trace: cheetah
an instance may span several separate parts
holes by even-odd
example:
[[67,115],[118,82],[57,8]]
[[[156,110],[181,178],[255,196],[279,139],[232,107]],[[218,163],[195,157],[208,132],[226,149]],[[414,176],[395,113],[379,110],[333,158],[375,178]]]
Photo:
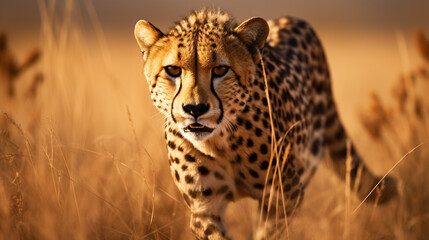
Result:
[[[193,13],[180,21],[165,34],[146,20],[136,22],[134,34],[142,54],[144,72],[154,105],[165,117],[165,136],[171,173],[176,184],[191,212],[190,226],[197,239],[233,239],[225,226],[223,215],[228,203],[247,197],[258,199],[266,224],[258,228],[255,239],[268,239],[284,232],[275,228],[276,215],[268,210],[275,208],[284,209],[282,217],[286,218],[292,214],[303,199],[304,191],[326,149],[336,173],[343,179],[346,175],[346,157],[350,155],[349,171],[352,185],[359,175],[358,194],[364,198],[379,180],[363,163],[353,144],[348,144],[348,137],[340,120],[332,93],[328,65],[321,42],[308,22],[292,17],[282,17],[268,22],[258,17],[251,18],[238,25],[230,15],[219,10],[204,9]],[[385,178],[378,198],[379,202],[386,202],[395,195],[396,184],[393,178]],[[270,201],[270,197],[279,197],[285,201]],[[374,194],[368,198],[374,200]]]

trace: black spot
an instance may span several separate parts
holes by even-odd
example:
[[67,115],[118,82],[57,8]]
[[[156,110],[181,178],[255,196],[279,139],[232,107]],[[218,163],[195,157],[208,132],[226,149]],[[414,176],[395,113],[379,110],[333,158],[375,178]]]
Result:
[[268,84],[271,89],[278,89],[278,86],[275,81],[269,81]]
[[205,166],[198,166],[198,168],[197,168],[199,173],[202,175],[208,175],[209,173],[208,167],[207,169]]
[[253,186],[254,188],[259,189],[264,189],[264,185],[259,183],[255,183]]
[[237,82],[238,80],[239,82],[241,78],[240,75],[236,75]]
[[227,190],[228,192],[229,187],[226,185],[224,185],[218,189],[216,193],[218,195],[225,193]]
[[254,163],[257,159],[257,154],[255,153],[253,153],[249,155],[248,160],[250,163]]
[[185,182],[189,184],[193,183],[194,181],[193,177],[189,175],[186,175],[185,178]]
[[202,191],[203,196],[207,196],[206,197],[211,195],[212,194],[212,190],[209,188],[206,189]]
[[285,187],[285,191],[288,192],[291,190],[291,185],[290,184],[286,184]]
[[263,97],[262,100],[263,105],[266,106],[268,105],[267,98],[265,97]]
[[207,228],[204,232],[205,235],[207,236],[212,234],[215,227],[213,224],[209,224]]
[[234,197],[233,198],[233,194],[230,190],[225,196],[226,200],[229,201],[233,201]]
[[[301,45],[304,50],[307,50],[308,48],[306,43],[304,42],[306,41],[301,41]],[[309,59],[306,59],[306,63],[308,60]]]
[[317,155],[319,152],[321,146],[320,146],[321,144],[320,139],[316,138],[312,143],[311,147],[311,151],[313,155]]
[[292,178],[295,174],[295,170],[291,167],[292,168],[288,168],[287,172],[287,176],[288,178]]
[[334,151],[330,151],[330,154],[333,159],[337,160],[341,160],[345,158],[346,158],[347,154],[347,149],[348,148],[344,147],[339,150]]
[[214,174],[215,178],[222,180],[224,179],[223,175],[216,171],[215,172]]
[[309,33],[307,33],[305,39],[306,37],[307,44],[310,45],[312,44],[313,40],[313,38],[311,34]]
[[176,169],[175,172],[175,176],[177,181],[180,181],[180,177]]
[[250,139],[248,139],[247,141],[247,145],[246,143],[247,147],[252,147],[254,145],[252,140]]
[[297,65],[296,64],[294,68],[296,72],[300,74],[302,71],[302,70],[301,66]]
[[269,71],[270,72],[274,71],[275,68],[271,62],[267,61],[266,60],[265,64]]
[[215,62],[216,60],[216,52],[212,52],[212,61]]
[[191,198],[196,198],[197,196],[197,192],[193,190],[189,190],[188,193]]
[[264,112],[264,114],[263,112],[264,118],[269,119],[269,113],[268,112]]
[[191,162],[195,162],[196,160],[194,157],[188,154],[186,154],[185,157],[186,161]]
[[297,40],[295,38],[291,37],[288,42],[289,45],[293,47],[297,47],[298,45]]
[[296,198],[296,196],[297,198],[300,192],[300,190],[298,189],[296,190],[291,194],[291,198],[292,200]]
[[328,116],[325,122],[325,128],[329,128],[335,123],[337,119],[337,115],[336,114],[332,114]]
[[253,114],[253,119],[254,121],[258,121],[259,119],[259,115],[255,114],[254,116]]
[[241,163],[242,159],[240,155],[238,153],[235,158],[235,160],[237,163]]
[[262,170],[266,170],[267,169],[269,165],[268,161],[264,161],[260,163],[260,169]]
[[188,166],[186,165],[182,165],[182,167],[181,167],[183,171],[187,170]]
[[304,57],[305,55],[301,52],[299,51],[297,56],[299,61],[303,63],[305,62]]
[[249,168],[248,171],[251,176],[255,178],[258,178],[259,176],[259,174],[255,171],[254,170]]
[[335,138],[338,142],[339,141],[343,140],[346,136],[346,134],[343,127],[340,126],[340,127],[335,134]]
[[211,45],[212,48],[216,48],[218,46],[214,43],[212,44]]
[[241,146],[243,143],[243,137],[241,136],[240,135],[237,141],[237,145]]
[[267,120],[263,119],[262,122],[265,128],[268,128],[269,126],[269,124]]
[[261,144],[260,148],[260,152],[263,154],[269,153],[268,152],[268,148],[266,144]]
[[250,110],[249,106],[247,106],[241,111],[244,113],[250,112],[248,111]]
[[250,121],[246,120],[245,124],[245,128],[248,130],[250,130],[252,127],[252,123]]
[[183,152],[184,149],[180,146],[178,147],[178,151]]
[[183,192],[183,197],[187,205],[190,207],[191,201],[189,197],[184,193]]
[[301,28],[304,28],[305,29],[307,25],[307,23],[301,20],[301,21],[298,22],[298,26]]
[[179,43],[178,46],[178,48],[184,47],[185,46],[181,43]]
[[300,180],[299,176],[295,176],[293,179],[291,185],[292,183],[292,187],[293,186],[297,185],[300,181]]
[[243,180],[247,178],[246,177],[243,172],[239,171],[239,174],[240,176]]
[[292,30],[292,32],[299,35],[300,33],[301,35],[301,31],[296,27],[293,27]]
[[240,117],[238,117],[237,120],[237,124],[239,125],[243,125],[243,121],[244,122],[242,118]]
[[298,135],[296,138],[296,142],[298,145],[301,144],[302,137],[300,136],[302,135]]
[[323,82],[317,83],[319,82],[314,82],[313,85],[313,89],[315,89],[317,93],[320,93],[318,94],[322,93],[325,88],[325,86]]
[[281,84],[283,81],[283,77],[282,79],[281,75],[280,75],[275,78],[275,79],[278,84]]
[[253,93],[253,97],[255,100],[259,100],[260,98],[259,94],[257,93],[259,92],[255,92]]
[[322,102],[318,102],[320,103],[316,103],[318,104],[314,107],[313,112],[316,115],[321,115],[325,114],[325,107],[323,103]]
[[202,226],[200,221],[195,221],[193,224],[194,227],[197,228],[201,228]]
[[262,130],[259,128],[255,128],[255,133],[257,137],[258,135],[258,137],[262,135]]
[[232,149],[230,150],[236,150],[238,146],[235,144],[231,144],[230,148]]
[[179,51],[177,56],[178,60],[181,60],[181,53]]
[[281,95],[282,100],[286,102],[287,101],[293,98],[291,97],[293,96],[291,96],[289,91],[287,89],[283,89]]
[[322,126],[322,124],[321,119],[317,119],[314,123],[314,127],[313,125],[314,130],[319,130]]

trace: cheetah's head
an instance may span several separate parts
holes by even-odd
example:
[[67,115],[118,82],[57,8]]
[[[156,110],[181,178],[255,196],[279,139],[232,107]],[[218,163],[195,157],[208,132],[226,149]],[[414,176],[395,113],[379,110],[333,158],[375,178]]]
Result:
[[152,99],[156,107],[176,124],[178,128],[185,137],[192,141],[202,141],[208,139],[216,131],[229,131],[234,127],[233,123],[238,112],[243,110],[250,95],[250,85],[254,78],[256,65],[259,60],[259,50],[264,46],[269,30],[266,21],[260,18],[251,18],[237,26],[229,15],[216,11],[203,10],[192,14],[178,23],[175,27],[165,34],[150,23],[144,20],[138,21],[135,27],[135,36],[138,44],[143,54],[144,66],[144,73],[149,84]]

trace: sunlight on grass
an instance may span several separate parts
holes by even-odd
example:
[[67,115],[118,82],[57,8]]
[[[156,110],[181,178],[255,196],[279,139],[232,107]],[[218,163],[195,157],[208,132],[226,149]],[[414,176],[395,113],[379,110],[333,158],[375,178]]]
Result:
[[[23,61],[17,61],[7,43],[7,33],[0,36],[0,239],[192,239],[188,225],[189,219],[186,207],[170,176],[162,132],[162,118],[153,107],[148,96],[146,82],[137,76],[141,69],[134,69],[125,77],[118,77],[115,59],[108,53],[111,49],[98,21],[95,9],[88,1],[83,4],[72,1],[39,0],[42,28],[39,48],[29,52]],[[273,128],[271,136],[271,154],[268,172],[274,169],[271,184],[267,175],[263,194],[268,196],[268,206],[279,218],[278,226],[287,226],[280,239],[423,239],[429,235],[429,191],[424,183],[429,182],[429,170],[427,145],[429,118],[429,40],[420,31],[416,35],[416,45],[423,62],[415,68],[404,56],[404,68],[392,91],[393,100],[384,102],[375,92],[372,96],[368,108],[358,113],[365,131],[361,133],[364,139],[380,147],[381,154],[374,151],[371,161],[379,161],[393,167],[385,173],[396,177],[401,184],[399,198],[386,206],[359,203],[354,193],[359,182],[350,187],[350,171],[346,176],[345,185],[322,166],[311,184],[300,209],[292,212],[293,220],[286,217],[286,205],[281,175],[292,145],[285,144],[287,133],[299,123],[293,124],[290,129],[277,139]],[[252,200],[241,200],[228,209],[227,218],[233,219],[232,231],[236,239],[251,239],[254,229],[249,218],[255,217],[260,227],[267,221],[262,214],[264,201],[258,210]],[[399,49],[405,57],[410,50],[398,34]],[[131,56],[124,65],[137,60],[139,52],[136,46],[136,56]],[[266,89],[271,124],[272,120],[270,97]],[[280,159],[274,165],[272,159]]]

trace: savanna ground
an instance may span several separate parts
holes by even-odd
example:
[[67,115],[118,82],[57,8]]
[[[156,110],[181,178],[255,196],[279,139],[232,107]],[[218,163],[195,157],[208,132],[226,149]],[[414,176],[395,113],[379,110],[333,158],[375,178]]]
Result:
[[[188,227],[189,214],[182,198],[176,189],[168,170],[165,145],[162,138],[162,116],[152,107],[142,72],[140,54],[132,38],[132,25],[127,36],[104,34],[91,5],[78,10],[69,0],[64,8],[57,9],[53,0],[45,4],[40,1],[41,27],[41,41],[18,40],[10,42],[7,33],[0,36],[0,239],[191,239],[192,235]],[[354,61],[335,61],[332,67],[335,95],[346,126],[369,166],[378,174],[385,174],[399,161],[390,173],[399,181],[399,197],[385,206],[361,204],[344,182],[331,173],[326,163],[322,163],[307,191],[303,204],[288,228],[290,234],[283,239],[429,239],[429,164],[427,139],[429,120],[429,41],[421,34],[415,33],[413,42],[406,41],[410,36],[399,33],[387,37],[373,34],[372,41],[359,40],[369,52],[342,48],[341,41],[354,41],[355,35],[347,37],[351,32],[335,33],[335,29],[321,30],[321,40],[327,39],[326,50],[328,56],[352,55],[358,58],[367,58],[367,65],[357,67]],[[227,208],[227,221],[236,239],[252,239],[253,228],[258,218],[257,203],[245,198]],[[380,63],[370,53],[385,54],[392,61]],[[369,82],[377,82],[377,90],[372,94]],[[392,42],[396,44],[393,52],[385,46]],[[352,90],[342,91],[349,88],[360,89],[358,95]],[[375,42],[384,42],[375,46],[370,45]]]

